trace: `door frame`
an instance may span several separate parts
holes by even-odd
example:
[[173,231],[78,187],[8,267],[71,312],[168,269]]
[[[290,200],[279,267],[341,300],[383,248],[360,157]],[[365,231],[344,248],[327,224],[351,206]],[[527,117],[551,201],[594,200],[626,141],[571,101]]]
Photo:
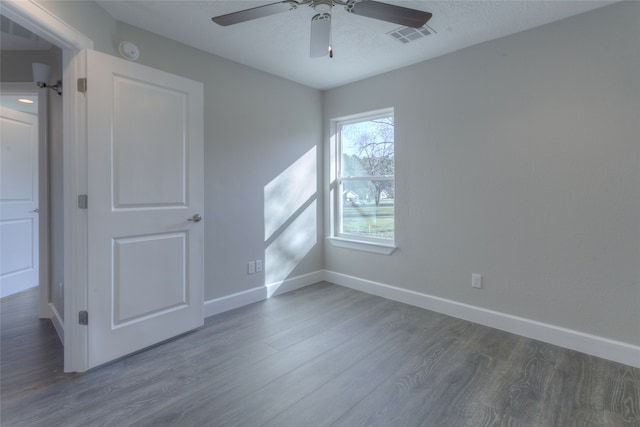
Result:
[[87,146],[86,101],[84,94],[76,90],[77,79],[86,75],[86,56],[83,49],[93,49],[93,41],[69,25],[33,0],[3,0],[2,14],[13,21],[62,49],[63,85],[63,161],[65,166],[63,171],[64,211],[64,320],[63,324],[64,372],[79,372],[88,370],[87,348],[88,340],[88,328],[78,324],[78,311],[87,310],[87,211],[77,208],[77,197],[81,194],[87,194],[88,173],[87,168]]
[[29,95],[37,97],[38,101],[38,190],[38,206],[39,212],[38,219],[39,235],[38,253],[39,259],[38,266],[39,318],[53,318],[54,314],[49,304],[51,288],[50,283],[49,258],[49,208],[48,173],[49,167],[48,144],[48,117],[47,113],[48,99],[46,89],[38,87],[31,82],[0,82],[0,91],[4,94]]

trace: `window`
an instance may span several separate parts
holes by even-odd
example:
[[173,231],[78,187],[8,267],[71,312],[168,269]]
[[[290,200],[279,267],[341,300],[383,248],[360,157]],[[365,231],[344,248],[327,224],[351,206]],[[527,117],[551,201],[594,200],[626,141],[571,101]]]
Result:
[[342,119],[335,120],[336,143],[337,189],[335,193],[335,237],[390,246],[394,244],[394,231],[395,227],[394,214],[395,195],[394,176],[394,122],[393,109]]

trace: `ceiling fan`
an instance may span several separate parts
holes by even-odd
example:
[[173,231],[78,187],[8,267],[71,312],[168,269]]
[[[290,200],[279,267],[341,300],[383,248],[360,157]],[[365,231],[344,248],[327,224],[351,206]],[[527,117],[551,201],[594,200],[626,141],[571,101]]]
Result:
[[288,11],[295,10],[298,6],[307,5],[313,8],[317,14],[311,19],[311,34],[310,57],[322,57],[328,55],[333,58],[333,52],[331,44],[331,7],[338,5],[343,6],[346,11],[353,14],[415,28],[420,28],[431,18],[432,14],[428,12],[370,0],[285,0],[278,2],[256,7],[218,16],[212,18],[213,22],[223,26],[228,26]]

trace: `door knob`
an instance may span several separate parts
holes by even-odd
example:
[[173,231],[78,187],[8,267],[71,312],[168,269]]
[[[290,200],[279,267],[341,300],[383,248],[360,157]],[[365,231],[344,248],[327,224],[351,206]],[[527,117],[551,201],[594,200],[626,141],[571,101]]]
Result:
[[32,213],[39,213],[39,208],[37,208],[35,209],[29,212]]
[[202,220],[202,216],[201,218],[200,214],[196,214],[192,216],[194,217],[188,219],[188,221],[199,222]]

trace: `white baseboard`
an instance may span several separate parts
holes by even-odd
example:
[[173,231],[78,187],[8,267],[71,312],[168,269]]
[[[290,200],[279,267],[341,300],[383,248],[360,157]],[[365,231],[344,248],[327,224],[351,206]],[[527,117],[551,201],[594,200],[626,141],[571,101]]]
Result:
[[204,306],[204,318],[208,317],[263,300],[313,284],[324,280],[325,271],[318,271],[295,277],[286,279],[281,282],[269,284],[215,299],[205,301]]
[[323,280],[339,285],[451,316],[563,347],[628,365],[640,368],[640,346],[617,341],[549,324],[478,307],[417,292],[396,287],[330,271],[325,271]]
[[64,323],[59,313],[53,304],[49,302],[49,307],[52,314],[50,318],[57,333],[62,343],[64,344]]
[[[274,283],[204,302],[204,316],[208,317],[323,281],[327,281],[335,284],[451,316],[577,351],[632,366],[640,368],[640,346],[630,344],[545,323],[421,293],[331,271],[323,270],[287,279],[280,283]],[[57,314],[51,319],[56,323]],[[58,333],[63,336],[60,329],[56,326]]]

